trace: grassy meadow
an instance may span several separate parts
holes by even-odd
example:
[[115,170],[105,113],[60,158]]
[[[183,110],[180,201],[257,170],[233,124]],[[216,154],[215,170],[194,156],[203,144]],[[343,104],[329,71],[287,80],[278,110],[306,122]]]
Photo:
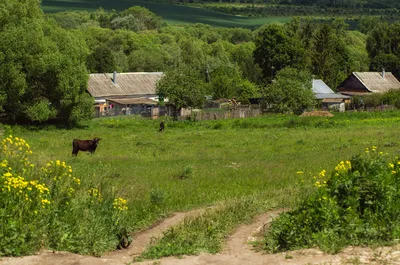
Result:
[[[132,117],[120,117],[96,119],[90,122],[86,128],[68,130],[49,127],[38,129],[28,129],[20,127],[7,128],[6,132],[24,138],[29,142],[38,162],[59,159],[68,163],[83,181],[101,185],[113,186],[123,197],[128,198],[133,227],[141,227],[170,212],[181,211],[243,197],[262,194],[267,199],[275,200],[275,207],[290,206],[299,199],[295,196],[286,196],[298,192],[299,177],[296,171],[304,171],[305,175],[317,173],[323,169],[331,170],[340,160],[347,159],[373,145],[392,155],[397,155],[399,147],[398,123],[400,119],[397,111],[383,113],[362,113],[336,114],[333,118],[272,115],[258,118],[195,122],[180,122],[166,121],[166,131],[162,134],[157,132],[159,121]],[[95,154],[79,153],[77,158],[71,157],[72,138],[89,139],[97,136],[102,138]]]
[[166,22],[173,24],[188,24],[203,23],[218,27],[229,27],[256,28],[267,23],[278,22],[284,23],[292,19],[291,18],[282,16],[283,17],[256,17],[252,18],[236,16],[199,8],[162,3],[158,3],[143,1],[135,1],[117,0],[113,1],[99,0],[82,0],[78,1],[60,0],[42,0],[42,9],[46,12],[50,13],[74,10],[79,10],[94,11],[98,8],[101,7],[108,11],[115,9],[116,11],[120,11],[136,5],[145,7],[157,15],[162,17]]
[[[203,251],[215,253],[220,250],[225,237],[239,224],[250,220],[254,215],[273,208],[294,207],[313,190],[314,176],[326,168],[328,176],[340,160],[346,160],[372,146],[377,146],[379,152],[388,153],[389,157],[395,157],[400,152],[398,131],[400,118],[398,111],[382,112],[335,113],[335,117],[300,117],[292,115],[270,115],[254,118],[194,122],[165,120],[166,132],[158,133],[159,120],[150,120],[139,117],[127,116],[93,119],[84,127],[72,129],[61,129],[53,126],[41,127],[17,127],[3,126],[4,137],[16,137],[25,139],[33,153],[29,162],[39,166],[53,167],[47,161],[56,161],[60,166],[67,165],[73,169],[74,179],[78,178],[81,187],[78,199],[71,199],[73,212],[65,212],[65,222],[78,222],[77,213],[87,215],[83,201],[93,206],[93,198],[99,198],[98,203],[106,204],[93,209],[93,217],[105,210],[112,212],[112,206],[123,209],[124,218],[116,217],[101,220],[103,227],[96,229],[102,233],[90,232],[97,217],[87,219],[80,236],[87,238],[87,244],[79,247],[79,238],[65,241],[63,235],[75,235],[74,226],[65,229],[53,222],[54,230],[62,241],[52,242],[56,249],[98,255],[115,246],[115,238],[105,230],[109,224],[114,226],[113,231],[129,232],[144,228],[174,212],[211,206],[218,206],[200,216],[185,221],[180,227],[169,231],[143,254],[141,258],[155,258],[172,255],[193,254]],[[76,158],[71,155],[73,138],[92,140],[95,136],[102,138],[94,155],[80,152]],[[93,192],[97,194],[111,194],[104,201]],[[63,207],[63,197],[58,196],[59,204]],[[111,238],[102,242],[103,234]],[[115,198],[127,199],[126,209],[125,202]],[[91,196],[87,198],[87,187]]]

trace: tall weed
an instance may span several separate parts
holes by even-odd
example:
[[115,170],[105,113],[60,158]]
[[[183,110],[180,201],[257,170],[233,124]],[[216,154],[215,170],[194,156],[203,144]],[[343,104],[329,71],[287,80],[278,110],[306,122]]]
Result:
[[116,198],[116,192],[105,187],[91,187],[73,173],[72,167],[60,160],[50,161],[42,166],[31,162],[32,151],[29,145],[24,139],[10,135],[2,141],[3,150],[1,154],[0,173],[0,256],[17,256],[32,253],[43,247],[59,250],[67,250],[72,252],[96,255],[116,248],[122,240],[126,240],[128,231],[126,223],[127,202],[124,198]]
[[371,149],[366,149],[364,154],[355,156],[350,161],[341,161],[329,176],[324,169],[314,179],[314,185],[315,191],[294,210],[283,214],[273,222],[270,229],[265,235],[264,248],[270,252],[276,252],[317,246],[325,251],[335,253],[343,247],[349,245],[360,245],[387,242],[400,238],[400,225],[397,220],[400,213],[400,163],[398,158],[388,163],[387,155],[378,152],[374,145]]

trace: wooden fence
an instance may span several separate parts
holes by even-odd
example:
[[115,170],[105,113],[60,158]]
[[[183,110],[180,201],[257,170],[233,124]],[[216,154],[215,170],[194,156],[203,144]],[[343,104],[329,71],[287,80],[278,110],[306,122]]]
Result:
[[241,107],[239,108],[235,108],[223,110],[214,110],[216,111],[209,110],[205,110],[197,112],[192,112],[191,115],[181,116],[180,115],[179,120],[187,120],[187,119],[200,121],[201,120],[216,120],[220,119],[239,118],[246,118],[259,116],[262,114],[261,113],[260,109],[256,108],[245,107]]

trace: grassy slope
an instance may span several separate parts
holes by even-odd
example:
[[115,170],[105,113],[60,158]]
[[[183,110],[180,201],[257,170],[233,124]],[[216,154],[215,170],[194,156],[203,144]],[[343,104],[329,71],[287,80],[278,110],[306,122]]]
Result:
[[153,3],[145,1],[138,1],[116,0],[112,1],[104,0],[79,0],[75,1],[67,0],[42,0],[42,7],[45,12],[57,12],[71,10],[80,10],[95,11],[98,7],[102,7],[106,10],[114,10],[121,11],[135,5],[139,5],[147,8],[151,11],[160,16],[169,23],[176,24],[184,24],[201,23],[208,24],[219,27],[234,27],[253,28],[276,21],[279,22],[286,22],[290,20],[290,17],[248,18],[219,13],[208,10],[198,8],[174,5],[163,3]]
[[[349,116],[337,115],[329,120],[325,118],[304,118],[275,115],[257,119],[217,121],[190,123],[176,123],[168,122],[165,133],[157,133],[158,121],[135,119],[129,117],[96,119],[85,129],[63,130],[50,129],[37,131],[18,128],[13,128],[13,135],[24,137],[30,144],[38,160],[45,161],[59,159],[71,165],[84,181],[91,182],[96,185],[101,182],[113,186],[129,199],[133,225],[138,227],[151,222],[168,212],[184,210],[213,204],[217,202],[250,195],[265,194],[281,208],[297,201],[296,196],[288,196],[281,201],[282,194],[295,194],[298,190],[299,178],[295,171],[315,172],[325,169],[330,170],[339,161],[361,152],[367,147],[376,145],[389,154],[396,154],[399,148],[398,121],[398,113],[370,114],[366,117],[361,117],[362,113],[354,113]],[[73,138],[87,139],[99,136],[103,138],[94,156],[80,152],[77,158],[71,158],[71,143]],[[151,204],[150,195],[154,189],[165,193],[165,201],[160,205]],[[195,172],[192,177],[182,180],[178,178],[186,166],[191,166]]]

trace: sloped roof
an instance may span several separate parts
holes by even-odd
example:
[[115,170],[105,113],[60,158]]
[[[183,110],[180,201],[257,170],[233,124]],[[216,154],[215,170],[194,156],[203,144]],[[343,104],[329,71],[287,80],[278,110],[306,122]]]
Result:
[[333,90],[320,79],[313,79],[312,82],[312,91],[316,94],[333,94],[334,92]]
[[94,97],[110,97],[117,96],[128,97],[126,96],[136,97],[148,95],[156,95],[156,85],[158,81],[162,78],[163,74],[162,72],[131,72],[127,73],[116,73],[116,83],[113,82],[113,73],[97,73],[89,75],[88,88],[88,92]]
[[321,80],[319,79],[313,79],[312,82],[312,90],[314,94],[316,99],[339,99],[352,98],[349,96],[344,95],[337,93],[336,93],[327,85]]
[[400,83],[396,78],[391,72],[388,72],[384,73],[384,77],[383,77],[381,72],[353,72],[352,74],[371,92],[386,92],[392,89],[400,89]]

